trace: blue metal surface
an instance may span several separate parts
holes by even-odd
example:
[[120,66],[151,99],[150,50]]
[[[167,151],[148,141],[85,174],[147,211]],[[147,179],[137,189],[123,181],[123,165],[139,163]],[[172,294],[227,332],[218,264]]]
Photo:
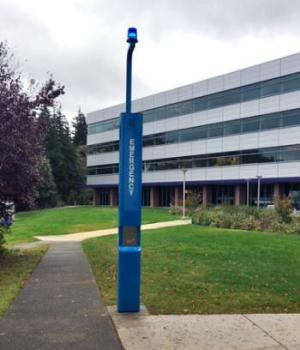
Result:
[[140,254],[141,250],[140,245],[141,207],[141,191],[142,169],[142,114],[138,113],[134,114],[122,113],[121,116],[120,130],[119,191],[119,220],[118,251],[117,291],[117,308],[119,312],[135,312],[139,311],[140,277]]
[[119,312],[139,312],[140,308],[140,261],[141,249],[139,246],[131,247],[123,246],[119,246],[118,251],[118,282],[117,297],[118,303],[117,307]]
[[135,46],[135,44],[130,44],[127,54],[126,76],[126,113],[131,113],[131,99],[132,81],[132,57]]

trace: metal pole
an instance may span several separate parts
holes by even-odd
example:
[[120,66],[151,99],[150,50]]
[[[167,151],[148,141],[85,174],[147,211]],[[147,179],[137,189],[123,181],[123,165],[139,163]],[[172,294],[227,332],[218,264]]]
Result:
[[135,46],[135,43],[130,43],[127,54],[126,77],[126,113],[131,113],[131,99],[132,81],[132,57]]
[[260,188],[261,180],[262,176],[257,176],[258,181],[257,186],[257,208],[261,207],[260,206]]
[[249,179],[245,180],[247,181],[247,207],[249,207],[249,201],[250,187],[250,180]]
[[140,276],[141,242],[140,237],[141,215],[142,151],[142,113],[131,113],[131,86],[132,64],[132,56],[135,45],[137,42],[137,33],[136,28],[128,28],[128,39],[129,47],[127,55],[126,78],[126,113],[121,113],[120,118],[119,165],[119,185],[118,240],[117,292],[117,308],[118,312],[138,312],[140,309]]
[[183,173],[183,196],[182,198],[183,204],[182,217],[185,218],[185,200],[186,184],[186,175],[187,169],[182,169]]

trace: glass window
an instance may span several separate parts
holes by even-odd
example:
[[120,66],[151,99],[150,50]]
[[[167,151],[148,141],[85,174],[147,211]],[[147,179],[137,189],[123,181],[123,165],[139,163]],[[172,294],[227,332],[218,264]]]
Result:
[[[143,111],[144,118],[144,122],[148,122],[172,117],[178,115],[182,115],[212,108],[248,101],[262,97],[271,96],[284,92],[300,90],[300,73],[295,73],[290,75],[261,82],[225,91],[196,98],[192,100],[181,102],[149,110]],[[88,126],[88,133],[90,134],[102,132],[114,129],[119,127],[120,118],[115,118],[110,120],[100,122]]]
[[88,125],[88,134],[93,134],[94,132],[95,127],[90,125],[89,127]]
[[282,126],[285,127],[296,125],[300,125],[300,110],[295,110],[291,111],[283,112],[282,117]]
[[252,85],[246,86],[242,88],[241,89],[242,93],[241,94],[241,101],[243,102],[252,100],[256,99],[260,97],[260,91],[256,83]]
[[144,147],[153,146],[155,143],[155,137],[154,135],[150,135],[148,136],[144,136],[143,139],[143,145]]
[[191,141],[199,139],[202,139],[207,137],[207,127],[206,127],[200,126],[202,127],[197,127],[180,131],[179,134],[179,142],[184,142]]
[[152,122],[156,120],[156,114],[157,114],[156,110],[151,110],[144,112],[144,113],[143,117],[145,122]]
[[165,142],[165,133],[160,133],[162,134],[157,134],[155,137],[155,145],[160,145],[165,144],[166,140]]
[[269,149],[265,150],[262,149],[258,150],[258,161],[259,163],[272,162],[276,162],[278,158],[277,153],[279,152],[268,150]]
[[199,139],[206,139],[208,135],[208,127],[206,126],[199,126],[201,127],[196,127],[194,131],[194,133],[196,137],[194,140]]
[[241,122],[241,128],[243,133],[252,132],[258,131],[259,129],[259,117],[250,117],[252,118],[243,119]]
[[87,146],[87,154],[93,154],[95,151],[95,146]]
[[167,162],[160,160],[161,161],[157,161],[156,164],[156,170],[167,170]]
[[[291,145],[293,146],[273,147],[274,148],[257,149],[242,151],[238,151],[222,153],[209,154],[202,156],[179,158],[171,158],[158,160],[146,161],[143,162],[143,171],[152,171],[185,168],[194,168],[220,166],[232,166],[242,164],[247,164],[262,163],[284,161],[300,161],[300,145]],[[118,163],[107,165],[88,168],[88,175],[105,174],[109,174],[118,173],[119,169]]]
[[224,105],[228,105],[238,103],[241,101],[241,89],[235,89],[231,91],[225,91],[223,95],[223,103]]
[[212,167],[218,165],[218,158],[214,157],[211,157],[207,158],[207,165],[208,167]]
[[169,118],[174,116],[175,115],[176,115],[175,107],[171,105],[172,106],[167,106],[165,107],[163,113],[161,114],[163,114],[165,118]]
[[120,118],[116,118],[113,123],[112,126],[114,126],[110,128],[112,129],[115,128],[119,128],[120,124]]
[[166,166],[167,169],[174,169],[178,168],[178,165],[176,161],[167,161],[169,162],[165,162],[167,163]]
[[192,158],[187,158],[189,159],[179,159],[176,161],[177,165],[177,168],[183,168],[181,169],[188,168],[192,168]]
[[192,167],[195,168],[205,167],[209,166],[207,164],[207,158],[196,158],[194,159],[193,159],[192,163]]
[[217,158],[216,159],[216,164],[217,166],[236,165],[240,164],[240,158],[237,154],[236,156],[221,156]]
[[209,110],[210,109],[217,108],[223,105],[223,93],[219,93],[209,96],[208,103]]
[[207,96],[203,96],[205,97],[196,98],[198,99],[193,100],[193,103],[194,107],[193,108],[194,112],[205,110],[208,108],[208,100]]
[[[260,130],[268,130],[276,128],[300,125],[300,109],[293,110],[275,113],[226,122],[210,124],[197,127],[144,136],[143,139],[143,146],[146,147],[150,146],[185,142],[204,139],[214,137],[220,137],[224,135],[228,136],[240,133],[256,132]],[[119,145],[118,141],[117,141],[87,146],[87,153],[92,154],[117,151],[119,150]]]
[[294,146],[290,146],[282,147],[281,152],[281,161],[293,161],[300,160],[300,146],[298,145]]
[[168,144],[174,143],[178,143],[179,139],[178,136],[178,132],[176,131],[172,131],[174,132],[166,132],[165,135],[165,143]]
[[237,120],[233,121],[224,123],[224,136],[228,135],[232,135],[237,134],[241,132],[241,122],[240,120]]
[[282,78],[282,89],[284,93],[290,92],[293,91],[300,89],[300,75],[298,72],[297,74],[293,74],[289,76],[285,77]]
[[246,164],[257,163],[258,161],[257,153],[255,152],[248,152],[250,153],[245,153],[241,155],[241,162],[242,164]]
[[208,126],[208,137],[214,138],[212,137],[218,137],[223,136],[223,128],[222,123],[216,123],[216,124]]
[[186,101],[188,102],[182,102],[178,104],[179,115],[183,115],[193,113],[193,103],[190,101]]
[[281,86],[280,82],[276,79],[274,80],[263,82],[261,83],[260,96],[260,97],[264,98],[263,97],[271,96],[277,94],[279,94],[281,91]]
[[278,114],[268,114],[268,115],[260,117],[260,129],[262,130],[266,130],[280,127],[280,115]]

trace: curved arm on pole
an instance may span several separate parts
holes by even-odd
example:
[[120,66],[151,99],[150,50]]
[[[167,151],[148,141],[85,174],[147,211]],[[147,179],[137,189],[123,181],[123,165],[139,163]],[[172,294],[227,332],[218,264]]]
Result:
[[126,81],[126,113],[131,113],[131,88],[132,64],[132,57],[133,51],[135,47],[135,43],[131,43],[128,49],[127,56],[127,62]]

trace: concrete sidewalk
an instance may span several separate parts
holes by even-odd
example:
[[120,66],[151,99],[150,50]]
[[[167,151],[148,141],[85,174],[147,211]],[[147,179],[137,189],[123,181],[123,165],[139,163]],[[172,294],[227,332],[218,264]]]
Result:
[[164,315],[156,316],[148,315],[142,312],[141,315],[135,314],[119,314],[114,311],[114,307],[109,309],[123,345],[126,350],[139,350],[143,349],[152,350],[268,350],[300,350],[300,314],[267,314],[245,315]]
[[108,350],[122,349],[118,336],[112,324],[110,317],[101,301],[97,286],[84,253],[78,243],[61,243],[52,244],[26,285],[21,291],[5,316],[0,319],[0,350],[95,350],[99,349]]
[[[20,244],[19,248],[32,248],[32,244],[40,244],[51,243],[49,249],[26,286],[19,295],[4,318],[0,319],[0,349],[7,350],[92,350],[101,349],[152,350],[300,350],[300,314],[281,314],[233,315],[149,315],[144,308],[140,314],[117,314],[114,307],[109,307],[110,317],[100,299],[96,284],[84,255],[78,242],[88,238],[116,234],[118,229],[111,229],[60,236],[40,236],[43,241],[26,244]],[[179,220],[142,226],[144,230],[188,224],[189,220]],[[115,326],[111,322],[111,317]]]
[[[46,242],[79,242],[87,239],[104,236],[110,235],[117,234],[118,230],[117,228],[113,228],[109,229],[85,232],[81,232],[69,234],[62,235],[40,236],[36,236],[35,238],[41,241]],[[191,219],[184,219],[182,220],[176,220],[142,225],[141,228],[142,231],[162,228],[169,227],[191,224]]]

